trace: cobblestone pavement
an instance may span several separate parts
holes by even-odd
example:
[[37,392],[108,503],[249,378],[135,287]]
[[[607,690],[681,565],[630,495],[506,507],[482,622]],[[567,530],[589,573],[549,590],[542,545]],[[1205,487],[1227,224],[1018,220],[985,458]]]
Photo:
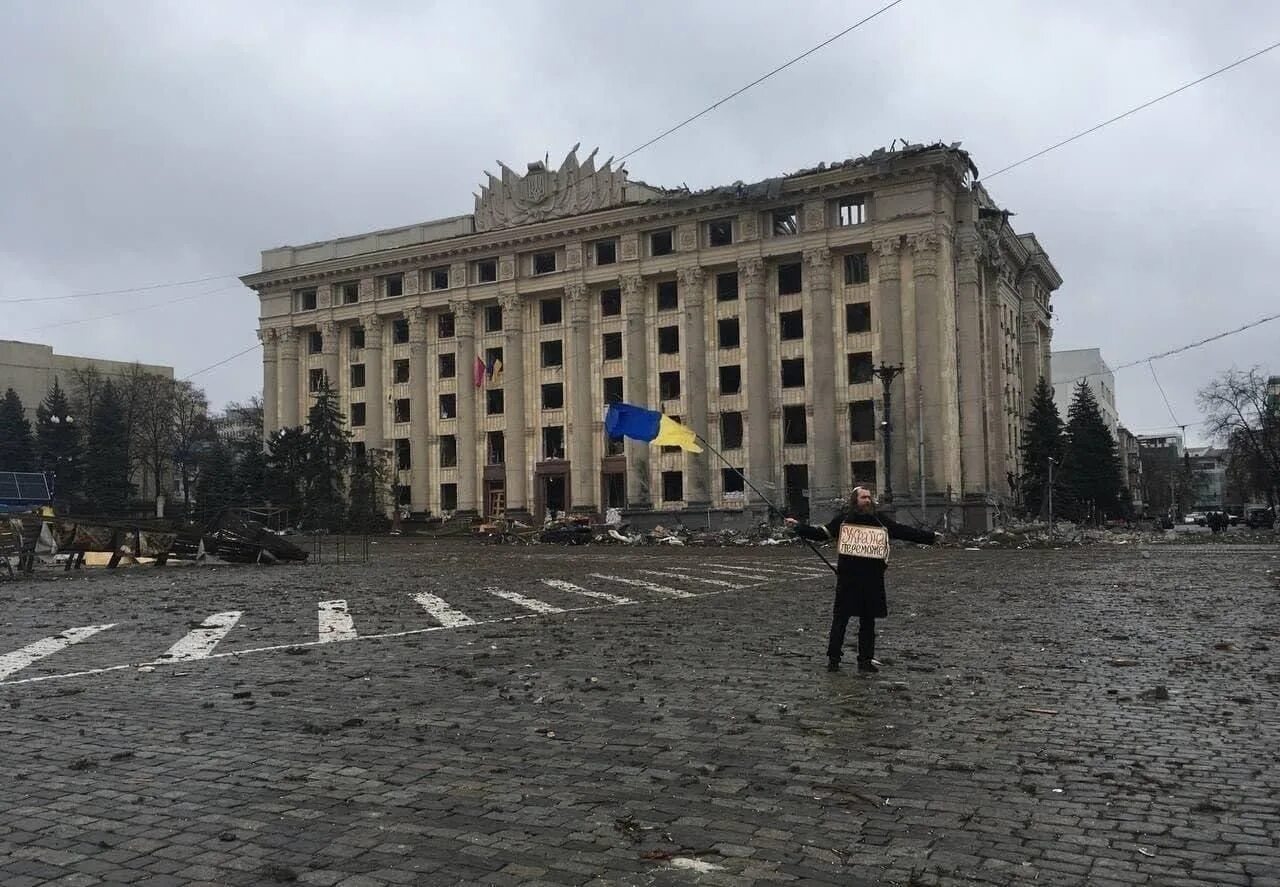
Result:
[[823,650],[832,583],[805,548],[555,548],[402,540],[379,544],[369,566],[167,568],[57,574],[0,586],[0,742],[7,772],[0,782],[0,884],[260,885],[579,884],[607,885],[896,884],[1280,885],[1280,550],[1260,546],[1102,547],[1064,551],[901,550],[893,555],[889,619],[881,623],[881,675],[826,674]]

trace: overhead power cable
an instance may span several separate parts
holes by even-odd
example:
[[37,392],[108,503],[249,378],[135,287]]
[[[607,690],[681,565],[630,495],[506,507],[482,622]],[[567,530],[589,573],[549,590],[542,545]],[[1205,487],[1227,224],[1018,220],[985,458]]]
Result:
[[981,178],[985,181],[1002,174],[1126,118],[1223,73],[1259,57],[1279,47],[1280,42],[1276,42],[1262,49],[1252,53],[1210,73],[1182,85],[1164,94],[1149,100],[1122,113],[1008,165]]
[[695,114],[678,123],[636,148],[618,158],[619,162],[623,161],[691,123],[745,92],[853,31],[896,6],[904,0],[894,0],[866,17],[742,87],[729,94]]
[[260,347],[262,343],[256,342],[254,344],[232,355],[182,378],[183,382],[222,366]]
[[237,276],[232,274],[223,274],[188,280],[153,284],[144,286],[111,290],[85,292],[54,296],[27,297],[7,299],[0,299],[0,304],[22,304],[61,301],[100,296],[128,294],[189,285],[216,280],[221,280]]
[[1159,380],[1154,367],[1154,363],[1148,360],[1148,366],[1152,376],[1175,426],[1179,425],[1178,421],[1165,392],[1162,385]]

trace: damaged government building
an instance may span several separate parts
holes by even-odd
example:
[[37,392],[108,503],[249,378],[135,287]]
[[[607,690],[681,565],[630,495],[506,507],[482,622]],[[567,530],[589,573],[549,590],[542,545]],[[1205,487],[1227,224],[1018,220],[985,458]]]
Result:
[[[716,456],[606,439],[603,420],[608,403],[617,399],[658,409],[696,430],[771,499],[791,510],[824,512],[858,482],[892,490],[899,513],[918,511],[923,497],[934,523],[943,507],[972,530],[985,528],[1014,495],[1024,414],[1039,376],[1050,378],[1051,296],[1062,280],[1033,234],[1018,234],[977,179],[977,168],[958,144],[908,145],[759,182],[692,191],[631,182],[625,169],[571,152],[560,166],[535,161],[523,175],[504,166],[479,191],[472,214],[262,253],[262,269],[241,279],[259,295],[266,435],[305,422],[310,394],[328,376],[359,448],[386,451],[399,478],[401,503],[416,513],[543,516],[548,510],[597,513],[617,506],[633,521],[683,519],[703,526],[760,516],[761,501]],[[891,385],[891,478],[885,477],[883,386],[872,367],[902,365]]]

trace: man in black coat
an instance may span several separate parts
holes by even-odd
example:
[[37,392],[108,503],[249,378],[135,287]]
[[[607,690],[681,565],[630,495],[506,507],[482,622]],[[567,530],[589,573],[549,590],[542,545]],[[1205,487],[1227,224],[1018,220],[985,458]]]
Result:
[[875,503],[868,489],[856,487],[847,507],[824,526],[811,526],[787,517],[786,525],[804,538],[816,541],[835,540],[838,553],[836,593],[827,653],[829,671],[838,671],[848,622],[853,615],[859,616],[858,670],[863,673],[879,671],[875,658],[875,619],[887,617],[887,603],[884,579],[890,552],[889,539],[898,539],[921,544],[934,544],[939,537],[934,532],[905,526],[875,513]]

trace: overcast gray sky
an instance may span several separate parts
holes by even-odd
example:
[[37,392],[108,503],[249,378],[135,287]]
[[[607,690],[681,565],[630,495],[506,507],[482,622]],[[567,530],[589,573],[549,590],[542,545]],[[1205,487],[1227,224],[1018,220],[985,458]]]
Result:
[[[259,250],[470,212],[473,192],[497,157],[515,167],[549,152],[556,161],[576,142],[617,156],[879,7],[883,1],[774,3],[649,0],[643,3],[191,2],[0,0],[0,301],[247,273],[258,268]],[[757,179],[867,152],[894,139],[961,141],[986,173],[1280,38],[1280,3],[1113,0],[1053,4],[989,0],[907,0],[886,14],[629,160],[632,176],[658,185],[695,187]],[[1056,296],[1055,348],[1100,347],[1113,366],[1280,311],[1276,285],[1280,197],[1274,158],[1280,139],[1280,49],[1085,139],[992,180],[988,186],[1020,231],[1035,231],[1066,281]],[[0,337],[51,343],[58,351],[169,364],[185,376],[254,344],[257,303],[232,277],[188,286],[2,309]],[[1208,376],[1226,367],[1260,364],[1280,373],[1280,320],[1155,365],[1179,423],[1198,422],[1193,393]],[[1174,423],[1144,365],[1117,374],[1119,415],[1137,433],[1162,431]],[[256,350],[199,377],[215,406],[259,392],[262,362]]]

